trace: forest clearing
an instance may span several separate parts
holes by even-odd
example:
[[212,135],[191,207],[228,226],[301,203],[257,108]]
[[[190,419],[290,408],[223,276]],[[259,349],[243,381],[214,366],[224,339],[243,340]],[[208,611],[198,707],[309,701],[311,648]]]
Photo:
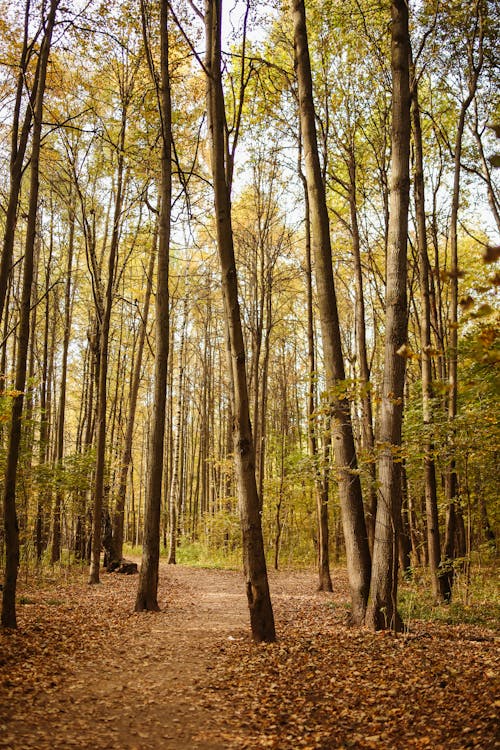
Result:
[[71,748],[103,750],[249,750],[256,748],[331,750],[406,750],[428,748],[434,750],[492,749],[498,747],[499,667],[497,609],[484,607],[482,624],[425,622],[412,614],[406,623],[410,630],[397,636],[347,627],[348,586],[344,570],[333,570],[333,593],[315,592],[316,579],[314,571],[285,571],[269,575],[279,639],[273,644],[254,644],[250,637],[242,574],[234,571],[173,566],[160,565],[159,613],[133,613],[135,576],[103,575],[100,587],[87,587],[83,571],[60,572],[60,579],[21,586],[20,631],[0,635],[0,747],[4,750],[67,750]]

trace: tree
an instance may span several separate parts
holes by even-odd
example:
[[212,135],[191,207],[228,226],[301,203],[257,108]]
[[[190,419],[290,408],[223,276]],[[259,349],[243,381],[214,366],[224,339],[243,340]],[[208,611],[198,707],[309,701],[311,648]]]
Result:
[[[161,152],[161,199],[159,221],[156,303],[156,341],[153,419],[150,438],[150,459],[145,508],[143,549],[140,575],[134,611],[159,610],[157,598],[159,563],[160,519],[164,446],[166,393],[169,347],[169,256],[172,183],[171,166],[171,124],[172,120],[169,63],[168,1],[162,0],[160,8],[160,82],[157,89],[158,107],[160,116]],[[146,48],[148,49],[146,5],[141,5]],[[156,78],[152,61],[150,67],[154,82]]]
[[391,184],[386,272],[386,307],[383,386],[379,433],[379,487],[369,599],[366,616],[366,624],[373,629],[393,628],[399,629],[400,623],[397,611],[397,533],[401,511],[401,439],[405,369],[405,351],[407,336],[407,245],[409,194],[410,104],[409,71],[410,46],[408,24],[408,6],[406,0],[391,0],[391,65],[393,86],[391,139],[392,145]]
[[292,0],[292,15],[299,96],[299,112],[304,149],[306,173],[311,221],[311,237],[316,266],[316,282],[325,361],[326,381],[332,414],[333,448],[339,480],[339,490],[352,605],[352,622],[360,625],[364,619],[370,579],[370,557],[365,522],[362,496],[350,414],[350,406],[347,398],[337,395],[345,380],[345,372],[342,352],[339,321],[332,265],[332,255],[328,214],[324,184],[321,172],[316,133],[311,71],[308,47],[305,8],[303,0]]
[[[71,292],[75,229],[75,202],[72,189],[71,191],[68,204],[69,221],[69,233],[67,253],[67,260],[64,302],[64,320],[63,345],[59,399],[59,409],[57,423],[56,461],[62,469],[64,454],[64,438],[66,407],[67,375],[71,320]],[[61,535],[61,509],[63,497],[62,488],[59,483],[56,489],[55,507],[53,513],[53,523],[51,557],[53,564],[60,559]]]
[[221,19],[222,0],[205,0],[207,106],[217,234],[217,243],[222,281],[222,289],[230,359],[233,409],[233,438],[236,476],[243,541],[244,570],[252,633],[254,641],[275,641],[274,619],[269,590],[262,532],[259,500],[255,472],[255,453],[250,419],[244,343],[241,323],[231,217],[231,193],[232,163],[227,157],[227,127],[221,69]]
[[305,262],[307,322],[307,350],[308,364],[307,427],[309,453],[313,463],[315,489],[318,518],[318,572],[319,576],[318,591],[333,591],[330,571],[329,556],[329,532],[328,515],[331,433],[329,419],[326,420],[327,425],[323,432],[324,444],[322,457],[319,448],[318,431],[316,427],[317,389],[316,359],[314,329],[313,294],[313,281],[311,251],[311,234],[309,201],[306,178],[302,170],[301,159],[301,147],[299,144],[299,159],[298,172],[303,185],[305,210]]
[[178,362],[177,394],[178,398],[175,426],[174,446],[172,456],[171,479],[168,497],[168,504],[170,527],[168,564],[176,564],[176,551],[178,543],[178,522],[181,490],[180,481],[181,443],[183,403],[184,359],[184,354],[188,314],[187,295],[184,300],[184,307],[181,326],[181,336],[179,349]]
[[39,162],[41,146],[45,84],[52,37],[59,0],[51,0],[40,51],[39,79],[33,111],[34,122],[31,152],[28,221],[25,242],[20,322],[19,327],[15,382],[15,394],[13,399],[4,489],[4,517],[6,548],[6,560],[5,575],[2,599],[2,626],[6,628],[16,628],[17,624],[15,599],[19,558],[19,531],[16,510],[16,491],[17,471],[22,428],[23,402],[27,369],[27,358],[30,334],[31,299],[33,276],[33,265],[37,225],[39,184]]
[[[466,69],[467,87],[465,98],[461,102],[453,152],[454,162],[453,184],[450,223],[450,279],[451,293],[449,319],[448,378],[449,385],[448,408],[448,416],[452,430],[457,414],[458,392],[458,282],[460,274],[458,252],[458,217],[460,202],[460,186],[462,147],[466,115],[475,95],[484,59],[483,53],[484,23],[484,0],[475,0],[471,10],[472,33],[467,35],[466,42],[467,65]],[[455,558],[457,551],[456,537],[457,523],[458,480],[455,458],[452,457],[446,477],[446,498],[448,503],[446,525],[445,550],[445,564]],[[448,587],[451,591],[453,573],[452,569],[448,568]]]
[[434,446],[430,432],[433,424],[432,348],[431,331],[430,270],[427,241],[427,226],[425,210],[425,194],[422,138],[418,89],[418,79],[415,74],[415,65],[411,65],[412,89],[411,112],[414,149],[414,192],[419,269],[420,294],[421,298],[421,317],[420,321],[422,401],[423,422],[424,482],[427,536],[427,543],[433,596],[436,602],[449,598],[450,592],[441,569],[441,550],[438,507],[436,472],[434,457]]
[[141,313],[139,338],[133,368],[129,398],[129,404],[120,470],[118,488],[115,508],[113,516],[112,547],[109,564],[120,562],[123,556],[124,517],[127,483],[132,457],[132,446],[139,389],[143,364],[143,358],[152,289],[153,276],[157,250],[158,234],[158,222],[155,220],[155,225],[149,262],[146,274],[146,287],[143,308]]
[[23,94],[28,74],[29,65],[35,50],[35,40],[29,43],[31,0],[26,0],[24,17],[22,50],[19,63],[12,128],[10,160],[10,182],[7,208],[5,214],[5,224],[0,269],[0,321],[3,317],[8,281],[11,271],[19,198],[25,165],[24,161],[33,119],[33,112],[41,76],[42,56],[38,56],[28,105],[25,109],[24,117],[21,124]]
[[99,361],[96,420],[97,424],[96,445],[96,458],[92,531],[92,552],[88,584],[99,584],[99,575],[102,534],[102,512],[103,508],[107,425],[107,392],[110,326],[114,297],[122,215],[126,176],[125,171],[125,148],[129,106],[134,84],[136,68],[134,65],[131,73],[124,71],[120,87],[121,103],[121,118],[118,139],[116,146],[117,156],[116,184],[111,239],[108,258],[106,285],[103,289],[100,273],[94,258],[91,270],[97,304],[97,310],[99,338]]

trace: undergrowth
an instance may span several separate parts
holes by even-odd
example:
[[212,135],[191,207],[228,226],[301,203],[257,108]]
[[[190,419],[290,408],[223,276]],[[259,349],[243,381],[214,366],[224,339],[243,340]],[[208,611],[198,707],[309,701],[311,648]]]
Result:
[[[427,569],[415,568],[408,579],[401,580],[398,592],[398,608],[406,631],[410,631],[414,622],[431,622],[452,625],[464,624],[481,626],[496,631],[500,631],[500,595],[498,587],[498,570],[495,559],[492,555],[488,561],[475,561],[468,576],[458,566],[455,572],[452,599],[449,603],[436,605],[432,598],[430,578]],[[64,550],[60,563],[53,565],[46,560],[37,565],[34,561],[23,560],[19,572],[19,583],[33,585],[39,589],[49,588],[54,585],[69,584],[79,581],[86,582],[88,574],[88,564],[84,561],[77,561]],[[177,564],[193,567],[227,570],[242,570],[242,556],[240,547],[231,548],[227,546],[215,549],[200,541],[180,544],[177,553]],[[314,565],[307,565],[305,561],[299,561],[283,559],[281,569],[296,570],[313,569]],[[142,554],[142,547],[124,545],[124,557],[139,559]],[[19,604],[31,604],[29,596],[23,591],[18,600]],[[161,547],[162,561],[167,558],[167,550]],[[272,560],[268,558],[268,568],[272,568]],[[349,609],[349,602],[345,600],[344,608]],[[330,601],[327,606],[340,606]]]
[[412,579],[401,583],[399,587],[399,599],[398,606],[406,629],[410,629],[413,621],[426,621],[452,625],[465,624],[472,624],[496,630],[500,630],[500,597],[497,581],[497,568],[493,565],[472,569],[469,582],[464,574],[456,570],[451,602],[436,605],[432,599],[430,578],[427,572],[420,569],[414,571]]

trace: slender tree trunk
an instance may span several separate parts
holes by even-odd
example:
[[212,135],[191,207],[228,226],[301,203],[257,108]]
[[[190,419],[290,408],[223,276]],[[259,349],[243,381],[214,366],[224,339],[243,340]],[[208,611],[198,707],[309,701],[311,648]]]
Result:
[[260,415],[260,428],[258,450],[259,455],[257,476],[258,478],[258,493],[262,505],[263,500],[264,482],[265,475],[267,428],[267,408],[268,400],[269,370],[270,352],[271,330],[272,323],[271,318],[272,312],[271,308],[272,302],[271,294],[269,294],[266,301],[267,312],[266,327],[264,338],[264,356],[262,370],[262,381]]
[[[63,346],[61,368],[61,376],[59,394],[59,411],[57,423],[56,451],[55,460],[57,466],[61,469],[64,456],[64,437],[66,404],[67,368],[71,321],[71,297],[72,269],[74,249],[75,217],[75,206],[73,200],[70,200],[69,211],[69,234],[64,303],[64,319]],[[61,510],[63,498],[62,488],[58,482],[56,489],[53,513],[53,529],[51,555],[52,564],[60,559],[61,516]]]
[[390,210],[386,267],[386,309],[383,389],[380,419],[379,490],[369,603],[367,609],[366,624],[373,629],[399,629],[401,625],[397,610],[397,532],[401,511],[401,439],[405,370],[405,347],[407,336],[407,235],[408,231],[410,123],[409,61],[410,47],[408,24],[408,6],[406,0],[392,0],[391,61],[393,88],[392,121],[392,156]]
[[[448,417],[451,430],[455,430],[454,422],[457,416],[458,384],[458,285],[459,271],[458,248],[458,216],[460,200],[460,185],[462,146],[466,115],[476,93],[477,85],[483,62],[483,49],[482,45],[483,35],[481,0],[475,0],[474,8],[475,18],[475,28],[478,33],[479,51],[477,64],[473,59],[473,42],[470,43],[468,94],[461,105],[455,141],[454,156],[454,179],[451,206],[450,229],[450,295],[448,357]],[[446,530],[444,554],[448,580],[447,587],[451,595],[453,576],[452,562],[457,553],[456,537],[457,533],[457,516],[458,480],[455,457],[451,457],[446,477],[445,495],[447,503]]]
[[370,550],[372,554],[373,548],[377,500],[376,467],[374,451],[374,436],[372,406],[370,386],[370,369],[368,361],[366,338],[366,321],[361,258],[361,246],[358,221],[357,198],[357,180],[354,148],[352,145],[349,149],[349,166],[350,185],[349,200],[351,219],[352,247],[354,268],[354,277],[356,294],[355,309],[356,345],[359,367],[359,376],[361,391],[361,422],[362,434],[361,445],[367,456],[370,482],[367,507],[365,515]]
[[163,547],[166,551],[168,547],[169,503],[170,493],[170,484],[173,461],[174,446],[173,429],[173,403],[174,381],[174,349],[176,329],[176,320],[174,317],[174,304],[170,305],[170,320],[169,327],[170,331],[168,364],[167,377],[167,391],[170,395],[167,401],[165,418],[166,422],[165,430],[164,459],[162,485],[162,506],[160,526],[160,534],[163,541]]
[[[40,387],[40,416],[39,439],[39,466],[44,466],[48,459],[49,417],[47,406],[48,374],[49,344],[50,312],[50,298],[49,294],[53,244],[53,226],[51,226],[51,235],[49,255],[46,268],[45,285],[45,296],[44,332],[42,361],[42,371]],[[37,498],[37,509],[35,525],[35,544],[37,563],[41,561],[43,550],[43,532],[44,518],[47,506],[50,506],[50,489],[44,484],[38,487]],[[36,325],[33,321],[33,330],[36,330]]]
[[411,542],[408,508],[408,485],[405,460],[401,464],[401,506],[397,533],[398,545],[399,565],[405,577],[409,578],[411,574],[411,558],[410,556],[412,547]]
[[345,379],[338,313],[333,275],[329,221],[324,184],[321,172],[316,133],[311,71],[307,35],[305,9],[303,0],[292,0],[291,6],[294,31],[294,41],[299,92],[299,110],[305,157],[306,174],[311,218],[311,235],[316,267],[316,279],[326,371],[326,379],[332,413],[333,433],[333,447],[337,470],[352,606],[352,622],[360,625],[364,620],[370,577],[370,555],[367,537],[360,480],[357,468],[357,463],[349,403],[347,399],[336,395],[339,386]]
[[118,490],[113,521],[113,553],[114,559],[109,562],[118,562],[122,559],[123,555],[124,514],[128,475],[132,457],[132,446],[138,395],[141,378],[142,363],[148,320],[158,236],[158,225],[156,222],[147,274],[144,304],[141,316],[140,331],[133,371],[129,400],[129,406],[119,478]]
[[[44,320],[44,316],[38,317],[38,307],[35,303],[37,296],[39,269],[41,254],[41,242],[39,230],[39,219],[37,216],[37,226],[35,230],[35,243],[33,263],[33,271],[31,305],[30,336],[27,360],[27,380],[28,386],[26,390],[25,399],[23,407],[23,417],[22,440],[24,444],[24,453],[22,462],[23,472],[28,477],[31,473],[34,454],[34,438],[35,434],[34,403],[35,388],[29,386],[34,383],[35,373],[35,364],[38,352],[36,331],[40,320]],[[16,502],[19,524],[20,538],[25,537],[27,531],[28,501],[25,482],[23,481],[17,493]]]
[[4,518],[6,553],[4,585],[2,595],[2,610],[1,623],[4,628],[17,628],[16,601],[17,574],[19,563],[19,532],[16,508],[16,490],[18,461],[22,430],[23,398],[26,382],[26,372],[30,330],[30,314],[34,255],[38,206],[39,178],[39,163],[46,74],[56,13],[59,0],[51,0],[50,7],[40,51],[40,76],[33,114],[34,123],[30,167],[30,182],[28,220],[25,246],[20,320],[19,325],[15,385],[16,395],[13,400],[10,431],[6,462],[4,489]]
[[414,148],[414,192],[419,258],[419,271],[421,302],[421,368],[422,390],[424,471],[427,536],[432,589],[435,602],[439,602],[449,598],[450,592],[446,584],[447,578],[441,575],[441,547],[439,525],[436,474],[434,456],[434,446],[431,434],[433,423],[432,405],[433,395],[432,383],[431,322],[430,290],[429,285],[430,268],[427,245],[427,231],[425,211],[425,204],[422,139],[418,93],[418,83],[412,65],[412,81],[413,85],[411,106]]
[[96,457],[92,529],[92,548],[88,584],[99,584],[99,577],[102,531],[102,513],[104,497],[104,491],[107,427],[106,415],[107,411],[107,389],[109,346],[109,337],[114,293],[116,266],[117,261],[124,186],[124,154],[127,117],[127,106],[123,104],[119,146],[118,151],[117,181],[112,234],[108,259],[108,275],[103,303],[102,318],[100,322],[98,386],[96,419],[97,423],[96,448]]
[[310,213],[306,179],[299,164],[299,175],[303,183],[305,208],[305,225],[306,239],[305,243],[306,265],[307,325],[308,357],[308,386],[307,409],[308,439],[309,454],[313,463],[314,481],[318,521],[318,590],[331,592],[333,589],[330,571],[329,552],[329,536],[328,513],[329,491],[329,469],[331,441],[330,437],[331,431],[330,418],[326,419],[327,424],[323,432],[325,444],[322,463],[319,456],[315,413],[316,409],[316,365],[314,331],[312,266],[311,255]]
[[[3,393],[6,388],[8,376],[7,369],[7,347],[9,335],[9,326],[10,318],[9,311],[11,295],[12,281],[12,276],[10,276],[8,282],[6,293],[6,313],[3,321],[2,338],[0,362],[0,394]],[[3,426],[0,425],[0,436],[2,439],[1,444],[3,448],[3,437],[4,431]]]
[[10,180],[9,193],[5,215],[4,235],[0,265],[0,321],[3,316],[8,283],[11,271],[19,198],[24,170],[24,159],[32,123],[40,77],[46,75],[42,69],[42,56],[39,55],[28,104],[21,127],[20,119],[23,101],[23,93],[25,89],[27,78],[27,69],[30,55],[28,41],[30,22],[30,16],[31,0],[26,0],[25,6],[23,43],[21,54],[17,84],[12,128],[10,162]]
[[[156,303],[156,340],[153,418],[150,440],[150,457],[145,504],[144,532],[142,562],[135,606],[136,611],[150,610],[159,611],[157,599],[160,545],[160,524],[166,403],[166,394],[169,347],[169,291],[168,286],[172,179],[171,174],[171,106],[168,47],[168,0],[161,0],[160,11],[161,78],[158,93],[158,103],[161,122],[161,203],[159,221],[159,234]],[[143,8],[143,22],[145,17]]]
[[[281,435],[280,476],[278,495],[276,506],[275,520],[276,524],[276,531],[274,543],[274,568],[277,572],[279,568],[279,557],[281,546],[281,541],[283,526],[283,520],[281,514],[284,497],[285,469],[285,458],[286,440],[287,426],[282,424]],[[287,420],[286,394],[286,383],[284,380],[285,398],[285,402],[283,406],[283,421]]]
[[329,524],[328,515],[330,472],[331,433],[330,420],[328,417],[323,430],[323,441],[322,456],[321,461],[318,453],[317,459],[322,465],[317,467],[316,486],[316,496],[318,516],[318,567],[319,577],[318,590],[332,592],[333,588],[330,571],[329,536]]
[[244,570],[252,633],[255,642],[275,640],[274,618],[269,591],[261,523],[260,506],[256,483],[254,446],[250,419],[244,345],[239,304],[232,229],[230,192],[232,163],[227,159],[225,137],[227,133],[221,70],[221,0],[205,0],[207,95],[207,101],[217,232],[217,241],[222,278],[222,287],[225,319],[229,342],[233,404],[233,437],[235,465],[243,540]]
[[184,302],[184,311],[181,332],[181,339],[179,349],[179,367],[177,385],[177,396],[178,400],[175,427],[174,447],[172,459],[170,491],[168,500],[170,521],[169,526],[169,543],[168,564],[176,564],[176,553],[178,541],[178,515],[179,511],[181,488],[180,480],[181,442],[183,402],[184,368],[184,350],[187,322],[187,296]]

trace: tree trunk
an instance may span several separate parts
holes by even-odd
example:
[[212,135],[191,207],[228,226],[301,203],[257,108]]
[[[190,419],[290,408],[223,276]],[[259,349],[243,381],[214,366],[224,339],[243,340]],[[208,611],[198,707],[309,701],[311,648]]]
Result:
[[[69,206],[69,237],[64,302],[64,320],[63,343],[59,397],[59,411],[57,425],[57,437],[55,461],[58,467],[62,468],[64,453],[64,439],[66,404],[67,368],[71,321],[71,298],[72,268],[74,248],[75,218],[75,205],[71,199]],[[51,555],[52,563],[58,562],[60,555],[60,537],[61,511],[63,496],[62,490],[59,483],[56,488],[55,501],[53,512],[53,529]]]
[[[45,287],[45,302],[44,331],[40,391],[40,416],[39,439],[39,466],[44,466],[48,458],[49,436],[49,417],[48,408],[51,400],[47,398],[48,392],[48,374],[49,352],[50,304],[50,277],[52,260],[53,240],[53,226],[51,226],[51,238],[49,246],[49,255],[46,266]],[[43,550],[43,532],[44,518],[47,506],[50,507],[51,492],[44,482],[38,489],[37,496],[37,508],[35,526],[35,546],[37,563],[41,561]],[[36,325],[33,321],[33,330],[36,330]]]
[[330,418],[326,419],[327,425],[323,432],[325,444],[323,452],[323,467],[319,455],[315,412],[316,408],[316,364],[314,334],[313,296],[309,200],[307,189],[307,183],[299,162],[299,175],[303,183],[305,207],[305,225],[306,239],[305,243],[306,259],[307,330],[308,350],[308,370],[307,425],[309,454],[313,464],[314,479],[318,524],[318,590],[331,592],[333,589],[330,571],[329,554],[329,537],[328,514],[329,490],[329,467],[331,442],[330,438],[331,432]]
[[[169,255],[172,181],[171,176],[171,106],[168,47],[168,0],[161,0],[160,11],[161,78],[158,92],[158,104],[161,122],[161,203],[159,221],[159,234],[156,303],[156,335],[155,376],[153,408],[153,420],[150,439],[150,456],[145,503],[144,531],[142,561],[135,605],[135,611],[159,611],[157,598],[160,544],[160,523],[164,445],[167,376],[169,347]],[[145,27],[144,11],[143,7],[143,22]]]
[[99,344],[99,363],[96,419],[97,423],[96,448],[96,459],[94,489],[92,533],[92,550],[88,584],[99,584],[99,577],[102,531],[102,512],[104,496],[104,486],[107,428],[107,386],[110,326],[115,284],[115,278],[124,187],[124,160],[125,138],[127,122],[127,105],[123,103],[118,150],[117,181],[112,234],[108,259],[108,276],[101,314]]
[[39,55],[29,98],[20,132],[20,119],[23,101],[23,94],[26,85],[29,59],[33,45],[28,43],[28,36],[30,24],[30,0],[26,0],[25,7],[23,44],[21,54],[16,91],[12,129],[10,161],[10,178],[9,193],[5,217],[4,234],[0,267],[0,321],[3,316],[8,283],[11,271],[19,198],[24,170],[24,160],[33,118],[34,109],[41,76],[45,76],[42,66],[42,56]]
[[[274,568],[277,572],[279,568],[279,558],[281,546],[281,540],[283,528],[283,520],[281,514],[284,496],[285,470],[285,459],[286,437],[287,426],[282,423],[281,440],[280,471],[280,476],[278,493],[278,497],[276,503],[276,511],[275,515],[276,529],[274,544]],[[287,418],[286,395],[286,382],[284,382],[285,396],[285,403],[283,409],[282,422]]]
[[110,562],[119,562],[123,556],[124,516],[127,483],[132,456],[132,450],[133,436],[138,395],[141,378],[142,362],[147,329],[153,277],[156,254],[156,248],[158,236],[158,225],[156,221],[149,263],[147,271],[145,297],[141,318],[139,338],[133,371],[130,389],[128,413],[119,478],[117,497],[113,519],[113,553],[114,559]]
[[45,84],[53,28],[59,0],[51,0],[45,31],[40,50],[40,76],[33,113],[34,124],[30,166],[30,182],[28,220],[25,244],[20,320],[19,324],[15,384],[17,395],[13,397],[11,423],[6,461],[4,492],[4,518],[6,553],[4,585],[2,595],[2,610],[1,623],[4,628],[17,628],[16,601],[17,574],[19,562],[19,532],[16,508],[16,493],[17,471],[22,428],[23,398],[26,382],[26,372],[30,330],[30,315],[34,254],[38,205],[39,179],[39,165]]
[[331,435],[330,420],[328,417],[323,432],[323,438],[324,442],[322,452],[322,461],[317,455],[317,460],[320,460],[321,466],[317,468],[316,486],[316,494],[318,517],[318,569],[319,577],[318,590],[323,591],[332,592],[333,588],[330,571],[329,554],[329,528],[328,513],[329,495],[330,467]]
[[268,397],[269,375],[270,349],[272,324],[272,280],[268,280],[268,293],[266,297],[266,325],[264,337],[264,355],[262,369],[262,381],[260,415],[260,426],[258,450],[258,469],[257,473],[258,481],[258,492],[261,504],[263,501],[267,432],[267,411]]
[[409,518],[408,485],[405,460],[401,464],[401,509],[398,530],[398,542],[399,564],[404,575],[407,579],[411,576],[411,552],[412,548],[410,523]]
[[339,321],[333,275],[329,221],[325,191],[320,165],[316,133],[311,71],[308,46],[304,0],[292,0],[292,17],[294,29],[294,41],[299,92],[299,110],[305,157],[306,174],[311,218],[311,235],[316,268],[316,280],[326,371],[326,380],[332,412],[333,434],[333,447],[339,481],[339,492],[347,557],[347,562],[352,604],[352,622],[360,625],[364,620],[370,577],[370,557],[364,515],[362,495],[353,435],[349,402],[345,397],[337,397],[338,387],[345,379]]
[[386,309],[383,389],[380,420],[379,489],[370,593],[365,624],[374,629],[399,629],[401,625],[397,610],[397,532],[401,511],[401,439],[405,370],[405,347],[407,336],[407,235],[408,231],[410,118],[408,6],[406,0],[392,0],[391,61],[393,88],[392,119],[392,157],[390,211],[386,268]]
[[[483,35],[481,1],[475,0],[475,34],[478,30],[479,52],[478,62],[475,64],[470,51],[468,78],[468,94],[461,105],[455,141],[454,156],[454,179],[451,205],[450,228],[450,295],[448,357],[448,416],[451,432],[456,430],[454,423],[457,416],[458,384],[457,360],[458,354],[458,284],[459,272],[458,249],[458,217],[460,198],[460,184],[462,145],[466,114],[475,94],[479,76],[483,62]],[[451,594],[453,579],[452,561],[457,555],[457,547],[456,543],[458,510],[457,506],[458,490],[458,479],[455,460],[453,456],[447,469],[445,492],[447,504],[446,529],[444,559],[447,575],[447,588]],[[469,49],[473,48],[472,42]]]
[[370,482],[367,507],[365,515],[370,552],[373,553],[374,534],[377,503],[376,465],[374,451],[374,438],[372,404],[370,385],[370,370],[367,351],[365,309],[361,256],[361,247],[358,220],[357,199],[357,186],[356,165],[354,147],[350,146],[348,156],[349,177],[350,181],[349,200],[351,220],[352,246],[354,269],[354,279],[356,295],[355,310],[356,345],[359,367],[359,376],[361,391],[361,445],[367,457]]
[[217,241],[222,279],[223,300],[231,363],[230,373],[232,385],[233,407],[233,439],[235,463],[243,541],[244,570],[252,633],[254,640],[270,642],[275,640],[274,618],[269,591],[261,524],[260,505],[256,484],[254,447],[250,419],[244,345],[239,304],[232,229],[230,191],[232,164],[226,156],[225,136],[227,132],[221,70],[221,0],[205,0],[207,101],[217,232]]
[[441,575],[441,547],[439,525],[436,474],[434,456],[434,446],[431,434],[433,423],[432,405],[433,393],[432,383],[431,334],[431,313],[429,280],[430,268],[427,245],[427,233],[425,207],[422,139],[418,93],[418,82],[412,65],[412,103],[411,108],[414,148],[414,193],[417,235],[417,242],[419,253],[419,273],[421,300],[421,318],[420,322],[423,429],[424,472],[426,519],[429,562],[433,597],[436,603],[449,598],[450,592],[446,584],[447,578]]
[[187,296],[184,301],[184,311],[181,332],[181,339],[179,349],[179,366],[177,386],[177,396],[178,400],[176,417],[175,422],[175,430],[174,447],[172,459],[170,491],[169,490],[168,505],[170,522],[169,529],[169,543],[168,564],[176,564],[176,553],[178,541],[178,524],[179,502],[181,490],[180,479],[180,469],[179,465],[181,460],[181,440],[183,405],[184,365],[184,350],[187,322]]

